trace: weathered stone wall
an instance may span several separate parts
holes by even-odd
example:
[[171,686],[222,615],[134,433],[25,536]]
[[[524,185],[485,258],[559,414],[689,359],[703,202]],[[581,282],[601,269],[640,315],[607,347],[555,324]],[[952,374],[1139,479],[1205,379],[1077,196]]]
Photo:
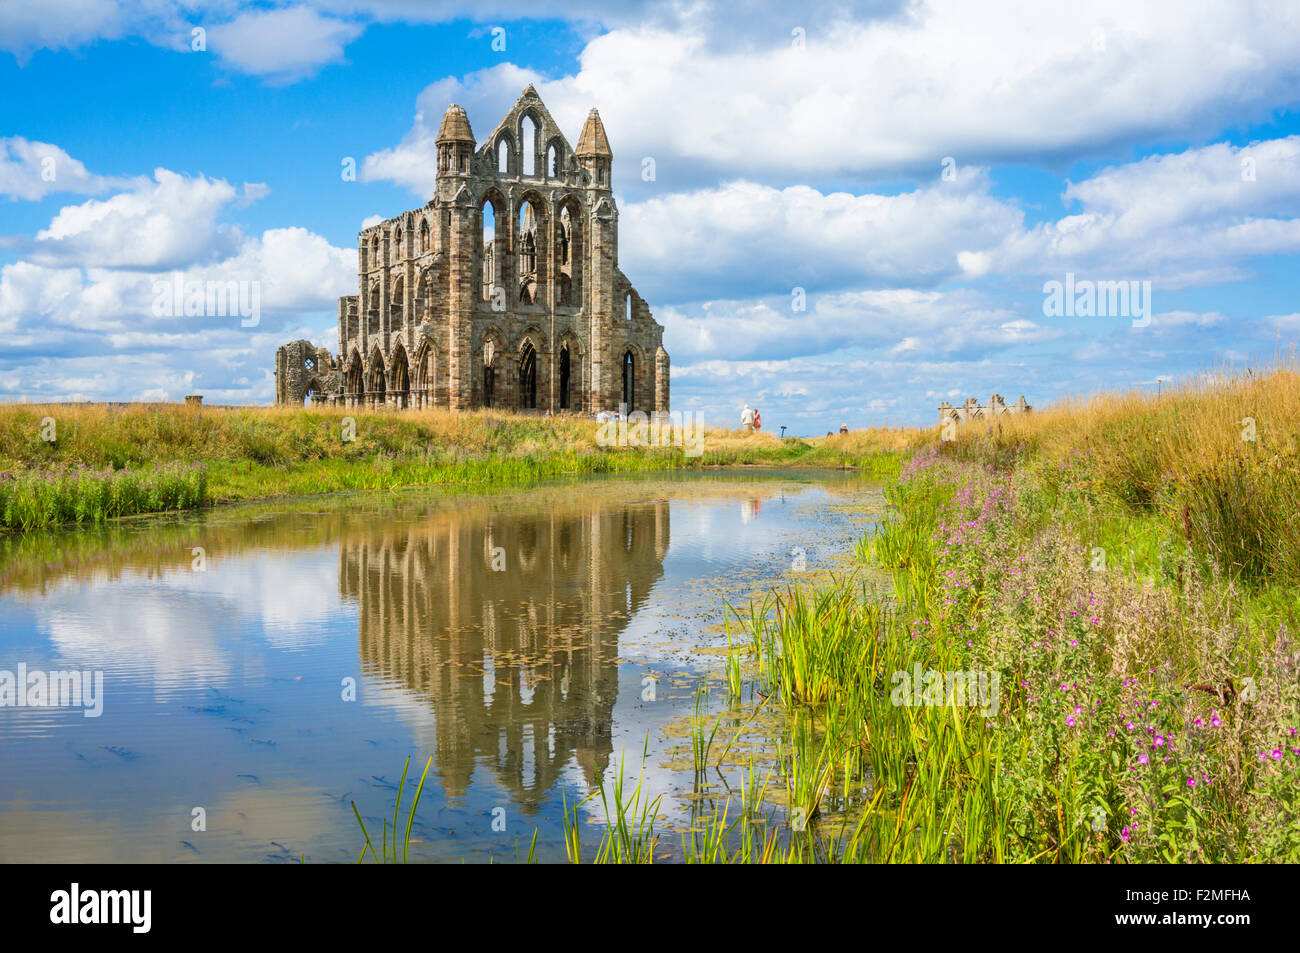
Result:
[[327,348],[317,348],[308,341],[301,339],[278,348],[276,355],[276,403],[302,406],[309,395],[316,402],[328,402],[333,395],[339,392],[342,380],[338,367]]
[[[612,152],[598,114],[592,109],[574,150],[531,85],[478,148],[463,109],[449,106],[437,138],[437,189],[428,204],[362,230],[358,237],[358,293],[338,299],[339,357],[326,355],[332,374],[318,373],[320,349],[298,340],[276,351],[277,403],[300,404],[309,391],[318,399],[349,407],[500,407],[512,410],[591,413],[617,409],[668,412],[670,362],[662,344],[663,327],[618,267],[618,213],[611,189]],[[525,148],[527,123],[533,125],[532,150]],[[492,233],[485,242],[484,229],[490,219]]]
[[999,416],[1003,414],[1026,413],[1032,411],[1032,406],[1026,403],[1025,397],[1021,395],[1015,404],[1007,405],[1001,395],[994,393],[986,405],[981,405],[976,398],[969,397],[959,406],[955,407],[946,401],[939,405],[939,422],[941,426],[950,420],[960,423]]

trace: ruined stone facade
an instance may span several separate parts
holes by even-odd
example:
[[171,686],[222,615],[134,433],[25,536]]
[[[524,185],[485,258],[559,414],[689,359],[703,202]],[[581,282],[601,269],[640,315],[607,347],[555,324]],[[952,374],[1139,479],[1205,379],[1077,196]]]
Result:
[[575,149],[571,147],[531,85],[478,148],[466,113],[458,104],[447,108],[436,141],[436,190],[427,204],[359,232],[359,294],[338,299],[338,357],[301,339],[279,348],[276,357],[276,403],[301,406],[305,400],[347,407],[444,407],[458,410],[491,407],[528,412],[669,411],[669,358],[662,345],[663,329],[618,266],[618,214],[611,188],[612,152],[597,110],[591,109]]
[[1032,406],[1027,404],[1025,398],[1022,394],[1014,405],[1007,406],[1002,395],[994,393],[987,405],[980,405],[977,399],[972,397],[967,398],[962,405],[955,407],[946,401],[939,405],[939,423],[941,427],[950,420],[959,423],[986,418],[990,418],[1009,413],[1026,413],[1032,410]]

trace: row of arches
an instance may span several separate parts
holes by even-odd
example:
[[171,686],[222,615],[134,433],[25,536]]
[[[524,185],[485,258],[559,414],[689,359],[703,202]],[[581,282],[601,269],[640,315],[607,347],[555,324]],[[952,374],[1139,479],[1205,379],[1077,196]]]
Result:
[[517,305],[530,305],[547,301],[550,285],[554,284],[556,306],[581,307],[583,296],[583,265],[586,243],[582,205],[575,196],[564,196],[550,211],[541,195],[535,192],[525,192],[513,208],[502,193],[494,187],[485,194],[480,208],[481,242],[476,259],[481,263],[480,299],[499,312]]
[[[406,315],[406,278],[399,273],[390,283],[388,295],[389,327],[393,329],[405,327],[408,320],[417,324],[431,318],[436,296],[441,283],[442,266],[436,262],[418,272],[414,283],[415,291],[410,304],[411,313]],[[370,336],[380,335],[382,328],[382,313],[384,296],[381,282],[377,279],[371,279],[363,304],[366,328]]]
[[497,173],[502,175],[549,178],[561,178],[569,155],[562,135],[555,131],[546,142],[544,149],[539,148],[538,137],[543,125],[530,113],[526,113],[518,125],[518,141],[515,132],[510,129],[501,130],[492,144],[489,154],[494,158]]
[[577,337],[571,333],[564,334],[553,353],[543,347],[544,335],[536,328],[526,330],[513,350],[505,345],[505,335],[494,325],[485,331],[474,353],[476,372],[471,402],[474,406],[525,411],[582,411],[588,402],[584,393],[582,350]]
[[[499,312],[513,311],[518,306],[550,304],[552,286],[556,307],[581,308],[584,301],[585,215],[581,199],[569,194],[552,203],[536,190],[528,190],[512,203],[500,189],[490,187],[482,201],[475,259],[479,300]],[[436,310],[435,297],[441,276],[437,259],[412,279],[415,287],[411,301],[407,302],[407,279],[398,273],[386,286],[374,275],[360,297],[357,326],[346,327],[345,339],[350,340],[364,328],[368,336],[382,333],[386,297],[390,330],[426,320],[430,309]],[[429,219],[419,215],[394,226],[389,236],[401,256],[420,254],[432,248]],[[381,234],[372,233],[362,247],[374,262],[382,260]]]
[[427,340],[417,349],[414,360],[410,359],[404,345],[399,342],[386,362],[378,346],[373,348],[369,362],[363,362],[359,351],[354,349],[344,368],[342,400],[345,405],[351,407],[379,407],[388,406],[400,408],[435,406],[438,402],[437,351]]
[[[474,354],[474,375],[470,382],[471,406],[525,411],[586,412],[589,407],[581,348],[572,334],[564,336],[554,354],[540,348],[532,333],[525,333],[516,350],[507,353],[500,333],[493,329],[486,334]],[[344,367],[342,401],[346,407],[418,407],[448,406],[450,395],[438,348],[424,340],[411,360],[405,346],[400,342],[386,360],[377,345],[366,362],[355,347]],[[630,346],[621,357],[620,398],[628,412],[639,408],[641,361]]]
[[420,215],[417,219],[407,222],[405,226],[399,221],[387,236],[382,236],[379,230],[372,232],[368,240],[363,240],[361,248],[364,258],[361,269],[366,272],[384,265],[384,241],[388,242],[393,251],[392,260],[399,261],[433,252],[435,245],[435,235],[427,215]]

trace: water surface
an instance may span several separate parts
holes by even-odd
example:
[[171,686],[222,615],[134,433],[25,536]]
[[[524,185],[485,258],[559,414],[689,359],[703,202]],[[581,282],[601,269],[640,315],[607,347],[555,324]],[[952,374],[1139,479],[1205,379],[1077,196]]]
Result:
[[[563,860],[561,802],[579,802],[625,758],[629,776],[644,772],[646,790],[663,795],[661,830],[684,826],[692,798],[699,794],[682,728],[702,678],[711,686],[710,710],[725,705],[723,608],[776,583],[835,567],[881,507],[878,488],[842,474],[749,473],[585,480],[486,495],[454,496],[421,491],[227,507],[196,515],[128,521],[109,528],[0,538],[0,671],[99,670],[104,674],[104,713],[95,719],[74,708],[0,707],[0,861],[204,862],[353,861],[362,843],[353,801],[376,837],[382,815],[391,817],[403,763],[434,761],[413,829],[413,861],[512,860],[538,830],[538,857]],[[598,801],[581,809],[586,824],[601,820]],[[600,839],[594,825],[582,833],[588,846]],[[669,836],[664,859],[680,853]],[[201,807],[207,830],[193,830]]]

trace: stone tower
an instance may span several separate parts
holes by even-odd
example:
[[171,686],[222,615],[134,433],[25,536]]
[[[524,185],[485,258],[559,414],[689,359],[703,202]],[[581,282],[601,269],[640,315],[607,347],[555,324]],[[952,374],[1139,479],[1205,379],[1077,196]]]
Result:
[[670,363],[662,344],[663,329],[618,265],[618,212],[611,188],[613,152],[598,111],[591,109],[573,149],[531,84],[478,146],[465,109],[453,103],[444,114],[436,140],[436,187],[427,204],[362,230],[358,239],[358,294],[338,299],[338,358],[302,340],[277,351],[277,403],[299,405],[306,399],[350,407],[491,407],[528,412],[668,411]]

